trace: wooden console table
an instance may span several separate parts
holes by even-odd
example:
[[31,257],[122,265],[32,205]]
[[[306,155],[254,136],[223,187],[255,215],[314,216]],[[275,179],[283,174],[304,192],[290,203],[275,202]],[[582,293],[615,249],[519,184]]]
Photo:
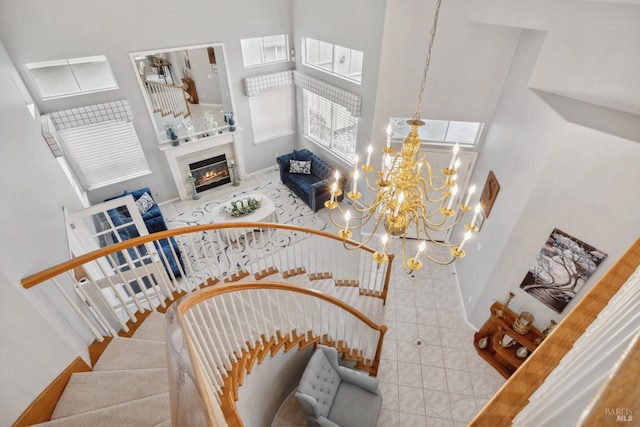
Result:
[[[516,356],[516,350],[520,347],[526,347],[530,355],[544,339],[544,335],[536,328],[532,326],[527,334],[522,335],[514,331],[512,327],[513,323],[517,317],[515,313],[509,309],[504,309],[502,303],[496,302],[491,306],[491,313],[489,318],[478,332],[474,335],[474,345],[479,355],[482,357],[506,378],[512,375],[516,370],[526,359],[521,359]],[[516,344],[509,347],[502,347],[501,342],[505,334],[515,340]],[[480,340],[485,337],[487,338],[487,343],[485,348],[480,348],[479,344]],[[503,310],[504,314],[504,319],[496,315],[497,310]]]

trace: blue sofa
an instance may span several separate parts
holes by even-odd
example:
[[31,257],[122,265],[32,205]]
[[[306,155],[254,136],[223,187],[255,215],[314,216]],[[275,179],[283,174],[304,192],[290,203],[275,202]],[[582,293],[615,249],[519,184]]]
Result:
[[[164,253],[164,256],[161,255],[161,259],[169,276],[171,271],[176,278],[181,276],[181,270],[178,264],[184,268],[180,250],[178,245],[174,238],[170,238],[154,242],[156,249]],[[167,230],[166,223],[158,205],[155,202],[147,211],[141,214],[143,220],[149,233],[154,233]],[[117,209],[111,209],[108,213],[115,226],[128,222],[128,216],[127,212],[122,212]],[[146,193],[152,198],[152,194],[149,188],[145,187],[131,192],[126,191],[120,195],[105,199],[107,201],[131,194],[136,201]],[[127,240],[138,236],[135,226],[130,226],[119,230],[118,233],[123,240]],[[178,260],[173,255],[174,250]],[[165,255],[167,262],[163,261]]]
[[[330,195],[331,187],[335,179],[334,175],[337,168],[334,168],[307,149],[301,149],[285,155],[279,156],[277,160],[279,167],[281,181],[316,212],[324,206],[324,202],[330,199]],[[310,173],[290,173],[290,166],[291,160],[304,161],[311,161]],[[340,172],[339,189],[343,190],[346,183],[346,178],[345,173]]]

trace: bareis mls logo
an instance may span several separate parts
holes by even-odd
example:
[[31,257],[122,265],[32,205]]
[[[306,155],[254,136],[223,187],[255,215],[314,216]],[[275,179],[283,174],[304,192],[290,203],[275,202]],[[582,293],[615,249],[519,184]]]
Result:
[[605,408],[605,415],[607,418],[614,419],[620,422],[629,422],[633,421],[633,409],[629,408]]

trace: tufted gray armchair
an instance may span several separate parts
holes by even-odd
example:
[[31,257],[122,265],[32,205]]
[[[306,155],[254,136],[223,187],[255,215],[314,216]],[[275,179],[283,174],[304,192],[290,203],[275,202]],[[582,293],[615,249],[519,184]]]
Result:
[[382,398],[378,391],[378,380],[363,373],[339,365],[337,351],[331,347],[319,345],[307,365],[303,374],[295,395],[307,413],[307,424],[315,426],[376,426],[382,403]]

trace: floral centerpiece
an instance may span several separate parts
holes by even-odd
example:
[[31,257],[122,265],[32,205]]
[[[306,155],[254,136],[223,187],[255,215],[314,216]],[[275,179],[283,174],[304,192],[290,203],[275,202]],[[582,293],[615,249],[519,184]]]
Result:
[[235,217],[239,217],[250,213],[258,209],[261,205],[261,199],[253,197],[248,197],[243,199],[234,200],[223,206],[220,210],[221,213],[229,215]]

